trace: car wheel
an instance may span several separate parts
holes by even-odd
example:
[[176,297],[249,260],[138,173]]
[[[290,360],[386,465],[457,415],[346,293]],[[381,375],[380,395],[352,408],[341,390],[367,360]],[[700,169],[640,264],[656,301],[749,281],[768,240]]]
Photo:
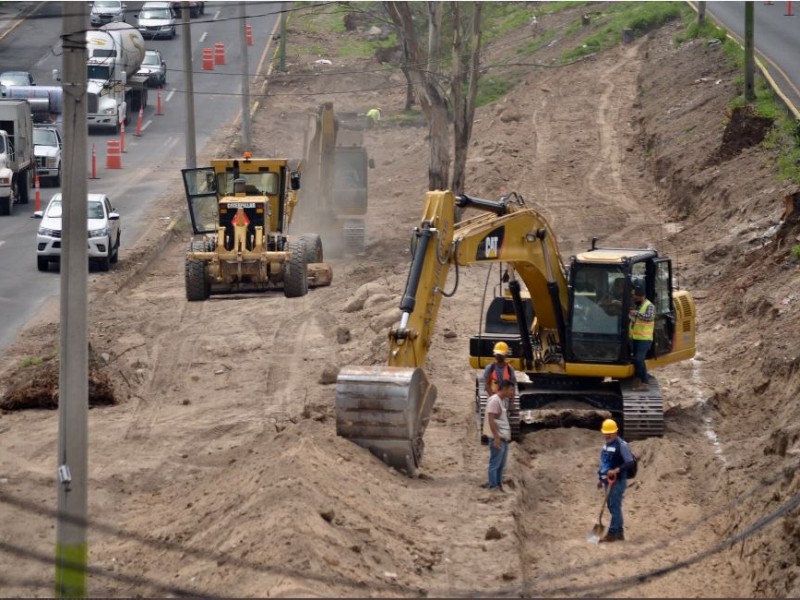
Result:
[[61,183],[62,173],[61,169],[61,165],[59,165],[58,171],[56,176],[54,178],[54,183],[55,187],[60,187]]
[[108,242],[107,249],[107,253],[105,257],[103,257],[97,261],[98,269],[102,271],[106,272],[110,270],[111,256],[112,255],[111,242],[110,238],[106,241]]
[[37,256],[37,267],[39,271],[44,272],[48,271],[49,267],[49,260],[45,257],[43,257]]
[[118,233],[117,238],[110,260],[111,263],[115,264],[119,261],[119,257],[120,235]]

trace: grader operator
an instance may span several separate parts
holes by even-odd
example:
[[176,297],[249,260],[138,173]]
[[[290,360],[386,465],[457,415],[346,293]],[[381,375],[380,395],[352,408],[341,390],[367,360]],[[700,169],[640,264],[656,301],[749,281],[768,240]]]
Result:
[[214,159],[209,167],[182,170],[190,217],[194,234],[203,237],[192,240],[186,257],[185,270],[186,297],[190,301],[203,301],[211,295],[259,291],[282,287],[286,297],[304,296],[310,287],[330,285],[332,278],[331,266],[323,262],[322,240],[318,234],[288,235],[300,183],[300,173],[290,169],[288,159],[254,159],[246,152],[242,159]]
[[[509,361],[517,372],[517,387],[512,414],[512,434],[518,434],[521,420],[560,400],[576,401],[612,414],[628,440],[663,435],[663,399],[656,380],[645,390],[635,390],[631,384],[634,371],[629,351],[627,317],[633,281],[644,282],[647,296],[656,307],[655,340],[646,361],[649,370],[695,356],[695,305],[691,294],[673,287],[670,260],[651,249],[597,248],[593,240],[592,248],[571,258],[568,272],[564,267],[550,226],[537,211],[526,206],[518,195],[496,201],[454,195],[450,192],[428,191],[422,221],[414,231],[415,245],[406,288],[400,303],[401,321],[390,330],[388,366],[347,366],[339,372],[336,389],[337,433],[372,451],[387,464],[413,475],[420,463],[424,446],[422,439],[437,392],[422,370],[431,342],[442,297],[452,295],[458,286],[459,268],[474,263],[498,263],[506,268],[503,279],[507,281],[508,296],[499,295],[488,308],[485,327],[470,339],[470,365],[477,370],[491,362],[493,345],[502,341],[510,347]],[[597,303],[616,285],[627,290],[621,311],[608,313]],[[476,383],[475,414],[482,418],[486,397],[479,374]],[[477,207],[482,213],[456,224],[455,208]],[[455,279],[447,292],[447,278],[454,267]]]

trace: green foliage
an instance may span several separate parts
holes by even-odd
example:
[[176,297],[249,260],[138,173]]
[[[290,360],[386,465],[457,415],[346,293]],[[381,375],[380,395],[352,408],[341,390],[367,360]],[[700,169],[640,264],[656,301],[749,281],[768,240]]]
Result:
[[25,368],[42,364],[45,361],[39,357],[28,357],[23,360],[21,364],[21,368]]
[[617,2],[610,6],[607,12],[600,13],[596,12],[591,12],[592,25],[594,32],[583,40],[581,45],[566,52],[562,55],[562,61],[567,62],[612,47],[620,43],[623,29],[631,29],[634,37],[638,38],[668,22],[682,17],[689,9],[684,3],[657,1],[659,2]]
[[716,39],[724,42],[727,38],[727,30],[717,26],[707,18],[702,25],[697,23],[696,16],[692,14],[691,19],[689,24],[684,32],[675,36],[675,42],[679,44],[689,40],[700,39],[704,39],[711,40]]
[[800,244],[793,246],[791,251],[792,255],[795,260],[800,260]]
[[479,80],[476,101],[476,106],[480,107],[494,102],[506,94],[514,86],[514,82],[504,78],[496,76],[484,76]]

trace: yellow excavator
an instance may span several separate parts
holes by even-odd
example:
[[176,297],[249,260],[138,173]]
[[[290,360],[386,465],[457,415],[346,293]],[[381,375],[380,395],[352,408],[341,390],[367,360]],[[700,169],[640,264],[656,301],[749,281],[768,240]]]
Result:
[[[517,372],[517,388],[511,416],[513,435],[519,435],[520,422],[564,399],[613,414],[626,440],[664,435],[663,399],[655,377],[644,391],[632,385],[634,370],[629,349],[628,318],[634,281],[642,282],[656,309],[654,342],[647,357],[648,370],[691,358],[695,355],[695,303],[690,293],[673,287],[671,260],[653,249],[599,248],[593,240],[591,249],[571,257],[567,269],[562,261],[554,234],[544,217],[515,193],[496,201],[433,190],[427,193],[421,224],[414,229],[414,250],[404,294],[400,302],[401,320],[390,329],[388,366],[345,366],[338,375],[336,389],[337,434],[369,449],[387,464],[413,477],[421,462],[424,447],[423,436],[437,392],[422,370],[430,347],[441,300],[457,291],[460,267],[476,263],[500,263],[507,289],[490,303],[482,330],[470,340],[470,365],[477,369],[492,361],[492,348],[496,342],[505,341],[511,349],[509,361]],[[476,379],[476,415],[482,419],[486,399],[480,373]],[[624,290],[615,311],[603,304],[603,299],[619,288]],[[456,209],[477,208],[478,215],[456,223]],[[451,270],[455,270],[455,281],[447,289]]]

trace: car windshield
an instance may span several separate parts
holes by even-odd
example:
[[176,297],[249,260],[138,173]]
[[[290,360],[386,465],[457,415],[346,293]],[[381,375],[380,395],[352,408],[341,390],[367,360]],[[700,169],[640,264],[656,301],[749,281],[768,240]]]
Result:
[[146,53],[143,62],[144,65],[159,65],[160,61],[158,59],[158,55],[154,54],[152,54]]
[[171,13],[169,9],[163,8],[165,9],[151,9],[143,10],[139,15],[140,19],[171,19]]
[[103,219],[105,215],[104,216],[103,206],[102,202],[98,201],[89,201],[88,208],[88,219]]
[[50,202],[47,208],[46,216],[54,218],[61,218],[62,214],[62,203],[60,199],[55,199]]
[[34,145],[50,146],[54,146],[54,147],[58,145],[56,135],[53,130],[39,129],[34,129],[33,136]]
[[93,3],[96,8],[109,9],[120,9],[122,3],[111,0],[98,0]]
[[0,83],[5,86],[24,85],[29,85],[30,81],[27,75],[23,73],[5,73],[0,76]]

